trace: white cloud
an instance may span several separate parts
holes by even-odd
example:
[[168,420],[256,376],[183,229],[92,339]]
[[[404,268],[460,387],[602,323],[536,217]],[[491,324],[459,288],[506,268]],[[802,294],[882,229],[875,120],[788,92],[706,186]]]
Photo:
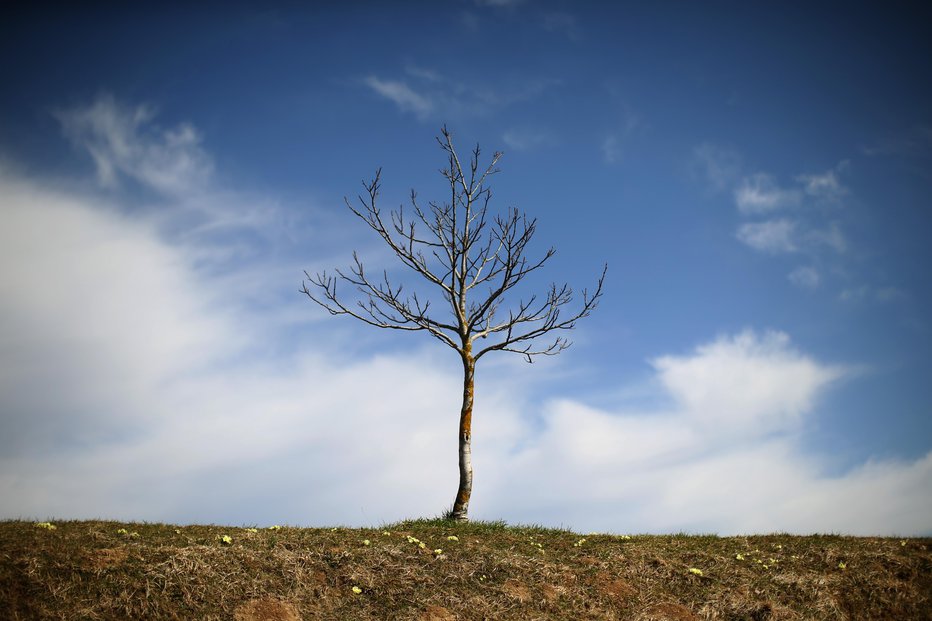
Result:
[[762,222],[746,223],[739,226],[736,236],[741,242],[756,250],[773,254],[787,253],[797,251],[796,234],[797,226],[796,222],[786,219],[776,219]]
[[608,164],[613,164],[620,156],[621,151],[620,142],[616,134],[612,133],[605,136],[601,145],[603,157],[603,161]]
[[736,150],[729,148],[721,147],[708,143],[704,143],[694,148],[692,165],[694,169],[709,182],[713,189],[720,191],[733,183],[739,176],[742,164],[742,158]]
[[874,287],[867,285],[863,285],[844,289],[838,296],[839,300],[846,302],[858,302],[869,301],[881,303],[885,303],[899,301],[906,299],[908,295],[905,291],[897,287],[890,286],[880,287]]
[[793,285],[806,289],[815,289],[819,287],[821,280],[820,274],[815,268],[806,266],[800,266],[788,274],[788,278]]
[[164,130],[151,125],[156,113],[152,107],[143,105],[134,108],[121,105],[111,95],[100,95],[91,106],[57,111],[55,115],[61,123],[65,134],[73,144],[89,153],[96,163],[98,180],[104,187],[116,187],[120,174],[130,177],[150,188],[164,194],[177,195],[197,190],[207,182],[213,169],[212,160],[200,146],[200,134],[189,124],[181,124],[176,127]]
[[[364,524],[437,513],[450,504],[456,481],[457,365],[444,349],[353,359],[312,338],[303,353],[270,359],[247,355],[267,315],[241,309],[224,315],[219,283],[192,269],[184,252],[161,241],[155,231],[88,200],[3,177],[3,212],[11,215],[4,228],[0,346],[4,443],[0,444],[0,492],[6,517],[106,517],[118,519],[229,523]],[[532,425],[522,384],[480,374],[474,434],[475,483],[473,516],[615,531],[715,530],[724,534],[751,531],[929,532],[930,457],[913,463],[869,463],[839,478],[823,476],[816,459],[799,454],[793,440],[803,419],[814,414],[819,395],[846,372],[794,350],[785,334],[746,332],[714,340],[686,354],[653,359],[662,411],[612,413],[562,399],[543,405],[544,419]]]
[[827,246],[839,254],[844,253],[847,249],[847,241],[838,224],[833,222],[827,229],[809,231],[807,235],[807,239],[817,246]]
[[429,68],[407,65],[404,72],[411,78],[406,81],[386,79],[371,75],[362,82],[381,96],[395,103],[401,111],[413,113],[422,121],[442,113],[444,120],[466,116],[481,116],[515,103],[531,99],[548,89],[560,83],[558,80],[537,78],[513,79],[503,84],[491,84],[479,82],[467,83],[447,76]]
[[503,142],[509,147],[520,151],[531,150],[552,145],[556,143],[555,137],[548,131],[523,128],[514,128],[506,131],[502,137]]
[[710,344],[701,346],[690,356],[664,356],[652,362],[663,385],[676,400],[685,417],[702,424],[715,426],[725,433],[736,432],[762,434],[776,428],[785,428],[803,413],[811,409],[813,399],[819,389],[842,375],[842,369],[819,365],[791,348],[786,333],[769,332],[760,337],[748,330],[733,337],[719,339]]
[[401,111],[412,112],[422,120],[434,109],[434,105],[430,98],[416,92],[404,82],[392,80],[382,80],[372,75],[364,79],[365,84],[377,93],[395,103]]
[[804,186],[804,190],[807,195],[817,199],[830,200],[834,201],[845,195],[848,191],[846,187],[842,185],[838,178],[837,170],[843,170],[847,165],[847,161],[841,163],[836,170],[830,170],[824,173],[820,174],[798,175],[797,180]]
[[[165,237],[147,218],[40,180],[26,180],[3,172],[0,181],[0,397],[0,498],[4,517],[108,518],[157,521],[234,523],[364,524],[437,513],[450,504],[456,484],[455,431],[460,380],[455,357],[425,338],[425,349],[385,355],[349,355],[332,334],[346,325],[333,318],[323,330],[297,329],[267,308],[230,304],[242,292],[228,286],[230,279],[252,280],[257,266],[224,265],[226,272],[199,269],[188,245]],[[816,457],[799,452],[801,423],[816,415],[820,395],[847,372],[843,366],[822,363],[793,347],[785,333],[748,331],[715,339],[688,353],[655,357],[651,412],[599,410],[568,399],[530,405],[535,396],[512,377],[479,374],[474,431],[475,486],[473,516],[613,531],[824,532],[921,534],[932,532],[932,455],[911,463],[869,462],[841,476],[825,476]],[[297,353],[271,355],[262,345],[283,334],[304,348]],[[315,308],[295,294],[290,303],[313,316]]]
[[762,214],[780,209],[785,207],[798,205],[801,199],[801,195],[797,190],[780,188],[776,183],[771,175],[763,173],[757,173],[743,179],[734,192],[734,196],[739,212],[746,215]]
[[715,532],[726,534],[773,532],[839,532],[857,534],[928,533],[932,528],[932,453],[914,462],[869,462],[841,476],[824,475],[818,458],[799,452],[802,419],[814,415],[819,397],[833,381],[848,373],[843,367],[822,364],[792,348],[786,335],[772,331],[761,335],[749,331],[719,338],[684,356],[664,356],[653,361],[661,384],[674,403],[669,410],[646,413],[598,410],[570,401],[555,402],[546,410],[543,431],[510,460],[493,461],[493,468],[521,481],[536,480],[540,485],[496,483],[491,502],[515,511],[521,520],[540,523],[542,515],[554,514],[555,498],[560,512],[545,523],[570,524],[580,529],[621,532]]

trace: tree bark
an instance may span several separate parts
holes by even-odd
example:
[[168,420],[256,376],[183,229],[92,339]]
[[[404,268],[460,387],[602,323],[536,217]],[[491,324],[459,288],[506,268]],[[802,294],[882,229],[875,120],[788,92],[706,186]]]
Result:
[[468,506],[471,495],[473,476],[471,457],[471,423],[474,393],[474,381],[475,361],[471,354],[471,349],[468,344],[462,353],[462,357],[464,368],[464,381],[463,398],[459,426],[458,449],[459,465],[459,486],[450,517],[457,521],[468,521]]

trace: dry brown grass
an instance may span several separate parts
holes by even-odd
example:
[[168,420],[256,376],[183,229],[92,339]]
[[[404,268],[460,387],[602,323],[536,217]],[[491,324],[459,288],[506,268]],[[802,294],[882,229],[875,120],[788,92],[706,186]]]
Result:
[[[424,519],[373,529],[263,529],[100,522],[60,522],[53,531],[20,521],[0,522],[0,616],[5,619],[188,619],[250,621],[296,621],[300,619],[450,621],[456,620],[613,619],[688,621],[700,619],[770,621],[822,619],[932,619],[932,540],[778,535],[721,538],[712,536],[584,536],[567,531],[528,527],[506,527],[500,523],[458,524]],[[230,545],[220,541],[223,534],[232,537]]]

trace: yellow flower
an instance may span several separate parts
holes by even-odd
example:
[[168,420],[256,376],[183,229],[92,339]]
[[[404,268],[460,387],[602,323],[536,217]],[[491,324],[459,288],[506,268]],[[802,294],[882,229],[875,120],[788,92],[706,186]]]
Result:
[[435,555],[439,555],[443,553],[442,549],[438,549],[440,548],[433,550],[433,554]]
[[128,534],[128,532],[125,528],[121,528],[116,531],[118,533],[116,534],[124,535]]
[[454,535],[452,535],[447,537],[447,540],[452,541],[459,541],[458,537]]
[[419,542],[418,545],[419,548],[424,549],[426,548],[426,544],[422,542]]
[[35,524],[36,527],[48,530],[55,530],[57,527],[53,524],[49,522],[40,522]]
[[577,542],[572,545],[575,547],[580,547],[585,543],[586,539],[584,537]]
[[362,593],[362,589],[361,588],[357,586],[353,586],[352,588],[352,592],[357,595]]
[[388,531],[383,531],[382,534],[384,536],[389,536],[392,534]]
[[900,543],[901,547],[905,547],[907,545],[907,541],[905,540],[901,540]]
[[247,528],[245,532],[256,533],[259,531],[255,528]]
[[420,540],[412,536],[408,535],[407,537],[407,541],[410,543],[420,543]]
[[267,528],[270,530],[280,530],[282,527],[279,525],[274,525]]
[[699,576],[703,576],[703,572],[699,569],[695,568],[690,568],[688,569],[689,573]]
[[129,537],[133,538],[137,538],[139,537],[139,533],[134,531],[134,532],[129,533]]
[[232,538],[228,535],[223,535],[219,537],[219,538],[222,544],[227,545],[233,544],[232,543]]
[[623,540],[630,540],[631,538],[631,536],[627,535],[620,535],[619,538]]
[[838,567],[839,569],[844,570],[846,569],[846,563],[842,562],[839,562]]
[[736,560],[742,561],[746,559],[745,558],[742,554],[739,553],[735,555]]
[[364,546],[369,546],[370,544],[370,540],[366,539],[362,542]]
[[[174,530],[175,534],[181,534],[181,530],[180,529],[176,529]],[[255,532],[254,528],[253,531],[254,532]]]

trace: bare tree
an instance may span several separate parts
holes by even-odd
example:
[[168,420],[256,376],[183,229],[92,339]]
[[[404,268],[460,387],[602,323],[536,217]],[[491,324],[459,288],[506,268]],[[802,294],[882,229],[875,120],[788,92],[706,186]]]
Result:
[[[558,354],[572,344],[563,335],[550,335],[572,329],[577,321],[591,314],[600,299],[607,266],[603,270],[592,295],[583,289],[581,305],[572,313],[564,314],[565,307],[573,301],[573,291],[567,284],[551,286],[545,294],[522,299],[506,310],[502,308],[508,293],[555,254],[550,247],[539,260],[528,260],[525,252],[536,230],[536,221],[512,208],[503,215],[489,219],[488,208],[492,193],[485,184],[488,178],[499,171],[496,166],[503,153],[495,152],[488,167],[482,172],[479,167],[480,148],[477,144],[465,169],[454,148],[451,133],[444,126],[437,141],[448,156],[448,166],[440,171],[450,186],[450,203],[429,202],[426,210],[418,202],[414,189],[410,197],[412,214],[401,207],[385,216],[377,204],[380,188],[381,168],[371,182],[363,182],[367,194],[358,196],[358,207],[345,198],[348,208],[380,236],[405,266],[422,277],[444,301],[443,310],[435,314],[429,297],[403,292],[403,286],[391,283],[386,270],[380,277],[371,278],[355,251],[349,273],[337,269],[335,277],[323,272],[311,277],[308,272],[301,291],[333,315],[348,315],[378,328],[412,331],[425,331],[457,352],[463,364],[463,394],[459,426],[459,486],[449,517],[465,522],[472,489],[471,436],[475,366],[480,358],[493,351],[515,352],[530,362],[537,356]],[[360,295],[347,299],[336,287],[340,281],[352,286]]]

